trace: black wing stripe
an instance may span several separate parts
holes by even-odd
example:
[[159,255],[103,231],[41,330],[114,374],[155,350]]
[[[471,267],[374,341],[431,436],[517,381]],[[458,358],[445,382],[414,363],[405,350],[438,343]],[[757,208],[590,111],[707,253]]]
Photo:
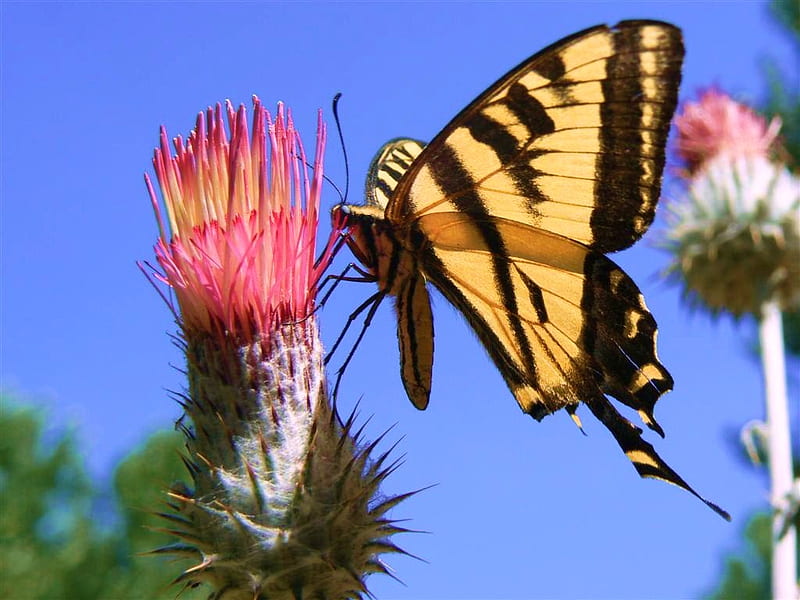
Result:
[[510,270],[511,263],[502,237],[498,229],[492,221],[475,188],[475,182],[460,161],[457,152],[447,144],[444,143],[438,161],[431,165],[431,173],[437,185],[442,189],[467,190],[450,199],[458,210],[472,218],[474,225],[479,231],[491,255],[494,279],[500,293],[507,318],[530,378],[534,380],[536,361],[531,347],[520,320],[514,317],[519,312]]
[[556,53],[551,53],[544,56],[538,61],[534,63],[532,70],[543,77],[551,81],[559,80],[566,72],[566,66],[560,54]]
[[555,124],[540,101],[529,93],[527,89],[520,83],[515,83],[509,89],[508,93],[502,102],[519,120],[529,130],[529,138],[538,137],[555,131]]
[[421,279],[415,276],[408,284],[407,288],[405,312],[405,318],[410,344],[409,348],[412,361],[414,378],[417,383],[422,382],[422,376],[420,370],[420,364],[415,314],[415,307],[414,298],[417,286],[421,284]]
[[[668,37],[667,42],[660,42],[664,50],[654,56],[656,72],[653,76],[661,94],[658,103],[651,102],[643,87],[642,60],[641,52],[647,47],[640,27],[620,27],[613,36],[616,51],[608,60],[607,70],[610,76],[601,83],[605,102],[600,105],[601,119],[604,126],[601,130],[601,155],[597,172],[595,192],[604,210],[594,210],[590,223],[593,235],[593,247],[602,250],[620,249],[636,241],[650,225],[655,215],[655,207],[660,191],[660,181],[665,159],[665,146],[671,117],[675,109],[683,51],[679,31],[663,28],[663,35]],[[647,173],[643,169],[641,142],[631,145],[630,135],[620,135],[619,126],[632,123],[655,132],[650,148],[654,167]],[[649,187],[639,197],[621,192],[639,189],[643,183]],[[631,150],[632,157],[622,153],[626,148]]]
[[379,179],[375,181],[375,186],[386,198],[390,198],[393,192],[395,186],[391,186],[386,182]]
[[542,324],[547,323],[549,319],[543,295],[542,288],[537,284],[525,273],[521,270],[517,269],[518,274],[527,288],[529,293],[529,297],[539,320]]
[[504,126],[485,114],[479,113],[471,118],[465,123],[465,127],[476,141],[490,146],[497,156],[501,163],[506,164],[514,158],[518,151],[518,141]]
[[[536,381],[535,377],[531,378],[528,374],[521,371],[493,329],[489,325],[469,298],[465,296],[456,284],[443,263],[433,252],[423,255],[425,273],[431,282],[450,302],[460,310],[473,329],[479,336],[487,352],[500,369],[508,384],[517,386],[528,385],[530,381]],[[536,365],[531,365],[529,370],[534,373]]]
[[523,140],[519,140],[502,124],[488,116],[485,110],[474,115],[466,120],[465,126],[476,141],[488,145],[493,151],[512,177],[517,193],[530,201],[529,210],[535,215],[535,204],[547,200],[546,196],[540,191],[535,182],[537,171],[529,165],[529,160],[534,157],[530,152],[521,152],[530,144],[531,140],[555,131],[555,124],[540,101],[532,96],[522,84],[516,83],[510,87],[507,95],[497,103],[506,107],[527,130],[529,135]]

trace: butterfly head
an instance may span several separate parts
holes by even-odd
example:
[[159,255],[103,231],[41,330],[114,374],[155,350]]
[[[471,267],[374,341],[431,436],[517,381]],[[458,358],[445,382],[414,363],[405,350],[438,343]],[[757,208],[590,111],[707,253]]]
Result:
[[415,273],[417,269],[414,256],[399,242],[395,232],[396,228],[385,218],[382,208],[370,205],[360,205],[338,204],[332,208],[333,227],[342,232],[350,249],[359,262],[375,277],[380,288],[393,295],[397,293],[398,286],[402,284],[410,274]]
[[334,206],[331,211],[332,224],[335,229],[342,232],[348,246],[359,262],[374,274],[378,264],[378,245],[375,240],[381,235],[377,232],[378,224],[383,218],[382,211],[368,206],[358,206],[341,203]]

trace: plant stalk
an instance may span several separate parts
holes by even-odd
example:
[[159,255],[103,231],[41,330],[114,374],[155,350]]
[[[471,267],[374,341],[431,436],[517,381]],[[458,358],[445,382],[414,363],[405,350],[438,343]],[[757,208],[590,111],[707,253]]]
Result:
[[796,549],[797,530],[791,525],[781,538],[780,534],[787,512],[789,495],[792,489],[793,477],[785,361],[783,349],[783,333],[781,311],[777,302],[767,301],[762,305],[759,333],[766,400],[768,459],[771,487],[770,501],[773,510],[772,525],[772,571],[771,575],[772,597],[776,600],[795,600],[799,598],[796,577],[797,554]]

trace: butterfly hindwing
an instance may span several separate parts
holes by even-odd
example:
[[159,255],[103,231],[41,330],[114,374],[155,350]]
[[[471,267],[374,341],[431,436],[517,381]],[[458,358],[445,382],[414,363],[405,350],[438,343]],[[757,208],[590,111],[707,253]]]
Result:
[[657,358],[656,349],[657,326],[654,318],[647,308],[643,296],[631,278],[611,260],[599,253],[594,252],[587,255],[584,265],[585,280],[582,307],[585,316],[582,343],[591,353],[603,376],[600,389],[638,412],[643,422],[663,437],[664,433],[653,414],[654,407],[661,395],[673,388],[673,379]]
[[645,441],[641,435],[641,431],[621,415],[604,396],[588,398],[586,403],[595,416],[611,433],[640,476],[644,478],[649,478],[662,480],[677,486],[687,491],[699,499],[718,514],[730,522],[731,517],[725,510],[700,495],[675,471],[658,455],[652,445]]
[[424,148],[425,144],[417,140],[402,138],[395,138],[382,146],[373,159],[369,168],[366,180],[365,195],[367,205],[378,207],[385,210],[400,180],[405,173]]
[[[581,402],[606,426],[641,476],[664,480],[690,492],[723,517],[730,518],[725,511],[701,496],[661,458],[636,427],[613,407],[604,394],[608,394],[638,411],[644,423],[663,436],[663,431],[653,417],[653,407],[660,395],[672,388],[673,380],[656,356],[655,342],[656,324],[634,282],[612,261],[600,253],[566,238],[500,218],[479,225],[461,214],[439,213],[421,217],[421,224],[429,234],[432,251],[424,253],[421,266],[427,277],[463,314],[484,345],[523,411],[538,419],[565,407],[572,414]],[[506,254],[499,256],[485,245],[480,229],[492,227],[505,244]]]
[[[559,409],[581,402],[588,391],[608,393],[640,412],[645,423],[661,433],[652,413],[657,397],[672,388],[672,378],[658,360],[655,347],[656,324],[634,282],[609,258],[576,242],[530,226],[497,217],[479,224],[464,215],[453,213],[434,213],[419,219],[432,250],[423,254],[421,267],[428,278],[470,321],[526,413],[538,419]],[[502,254],[487,245],[485,231],[489,226],[503,243]]]

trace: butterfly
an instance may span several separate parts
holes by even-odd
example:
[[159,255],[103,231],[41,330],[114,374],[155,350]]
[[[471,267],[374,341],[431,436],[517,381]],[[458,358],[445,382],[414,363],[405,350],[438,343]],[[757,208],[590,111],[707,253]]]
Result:
[[508,385],[522,410],[537,420],[564,408],[580,427],[576,410],[582,403],[608,429],[641,476],[662,479],[689,491],[726,519],[731,517],[688,485],[641,436],[642,430],[621,415],[606,395],[637,411],[646,426],[664,436],[652,412],[659,397],[673,387],[673,379],[655,355],[656,323],[633,279],[604,254],[632,246],[645,232],[653,220],[660,189],[669,125],[676,106],[684,50],[680,30],[668,23],[635,20],[590,28],[558,41],[515,67],[459,113],[428,145],[412,139],[394,139],[382,147],[369,169],[365,206],[340,204],[332,208],[333,219],[368,278],[379,285],[372,310],[387,296],[395,297],[402,380],[409,399],[418,409],[426,409],[430,395],[434,347],[433,319],[427,283],[431,284],[464,315]]

